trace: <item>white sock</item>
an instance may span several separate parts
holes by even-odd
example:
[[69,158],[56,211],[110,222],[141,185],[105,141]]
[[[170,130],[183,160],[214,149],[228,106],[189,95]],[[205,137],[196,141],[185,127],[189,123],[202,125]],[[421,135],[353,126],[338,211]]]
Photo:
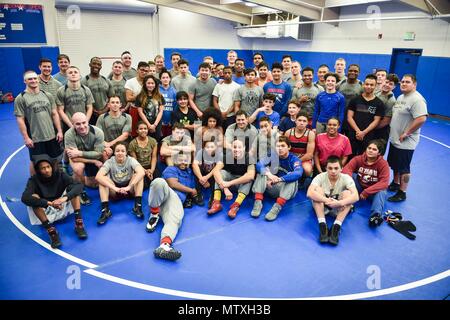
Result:
[[318,222],[321,223],[326,223],[326,219],[324,218],[318,218]]
[[334,223],[335,224],[339,225],[340,227],[342,225],[342,221],[340,221],[336,219]]

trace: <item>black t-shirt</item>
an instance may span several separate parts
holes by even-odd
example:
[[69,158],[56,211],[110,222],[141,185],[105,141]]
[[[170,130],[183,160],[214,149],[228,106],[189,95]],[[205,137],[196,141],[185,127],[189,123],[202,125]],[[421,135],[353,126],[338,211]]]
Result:
[[231,151],[227,150],[228,151],[224,153],[223,161],[224,165],[223,171],[224,170],[234,175],[242,176],[247,173],[248,168],[250,164],[248,153],[247,154],[246,152],[244,157],[240,159],[235,159]]
[[[384,104],[377,96],[372,100],[368,101],[362,97],[362,94],[350,100],[348,107],[348,110],[354,111],[354,115],[353,118],[360,130],[366,129],[374,119],[375,116],[384,116]],[[354,130],[351,128],[352,132]]]
[[182,110],[177,109],[177,110],[172,112],[171,119],[171,121],[172,125],[177,122],[181,123],[185,125],[192,125],[198,118],[196,113],[190,108],[188,108],[188,110],[187,114],[186,114],[180,111]]

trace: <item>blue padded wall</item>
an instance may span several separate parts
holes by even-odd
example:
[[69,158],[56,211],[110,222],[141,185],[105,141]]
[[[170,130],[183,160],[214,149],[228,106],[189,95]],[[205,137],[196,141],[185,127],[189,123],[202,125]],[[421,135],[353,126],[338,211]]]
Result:
[[27,70],[34,70],[39,73],[39,62],[41,58],[49,58],[53,63],[53,73],[58,72],[57,62],[56,58],[59,53],[59,47],[33,47],[29,48],[13,47],[0,47],[0,90],[4,92],[12,92],[14,96],[17,96],[20,92],[24,90],[23,73]]
[[[450,70],[450,58],[440,57],[420,56],[416,74],[418,81],[418,90],[427,100],[429,113],[441,115],[450,117],[450,110],[447,106],[450,100],[450,82],[447,81],[446,73]],[[389,70],[391,55],[383,54],[343,53],[325,52],[306,52],[264,50],[258,51],[264,55],[264,60],[270,65],[276,61],[281,62],[283,55],[290,54],[294,60],[298,60],[303,67],[309,66],[316,70],[320,64],[327,64],[334,71],[334,63],[337,58],[342,57],[347,61],[347,66],[352,63],[359,64],[361,68],[360,79],[378,68],[383,68]],[[180,52],[184,58],[188,60],[190,64],[190,70],[195,73],[204,56],[211,55],[217,62],[226,63],[226,57],[229,49],[195,49],[167,48],[164,51],[167,67],[171,69],[170,54],[175,51]],[[255,51],[251,50],[234,50],[238,53],[238,57],[243,58],[248,66],[253,66],[252,57]]]

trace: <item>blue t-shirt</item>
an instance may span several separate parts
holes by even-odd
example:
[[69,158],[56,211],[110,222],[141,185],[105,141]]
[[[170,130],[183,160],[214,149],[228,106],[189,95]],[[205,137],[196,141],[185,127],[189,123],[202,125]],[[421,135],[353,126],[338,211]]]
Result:
[[259,129],[259,120],[263,117],[267,117],[271,120],[272,124],[272,126],[278,126],[280,122],[280,116],[277,112],[273,111],[271,115],[267,115],[264,111],[262,111],[257,114],[257,115],[255,123],[254,123],[256,128]]
[[316,129],[316,122],[325,123],[332,117],[336,117],[340,120],[341,128],[344,120],[345,107],[345,97],[340,92],[336,92],[331,94],[324,91],[316,96],[314,111],[312,122],[312,127]]
[[269,170],[271,166],[276,166],[276,162],[272,164],[273,161],[277,161],[278,163],[276,176],[280,177],[284,182],[289,183],[297,181],[302,177],[303,171],[301,161],[298,157],[291,153],[289,153],[287,158],[283,159],[279,158],[278,154],[272,153],[270,157],[267,157],[259,161],[256,166],[257,172],[261,174]]
[[232,77],[232,81],[233,81],[241,85],[245,84],[245,78],[244,76],[240,77],[236,77],[234,74]]
[[284,117],[280,122],[280,124],[278,128],[281,132],[285,132],[292,128],[294,128],[296,125],[295,121],[292,121],[290,117],[291,116],[286,116],[288,117]]
[[272,82],[268,82],[263,86],[264,93],[271,93],[275,95],[276,99],[273,110],[277,112],[281,115],[279,116],[284,116],[287,112],[288,107],[288,103],[292,96],[292,89],[290,85],[286,82],[282,80],[282,84],[277,85]]
[[164,109],[162,119],[162,124],[167,125],[171,124],[171,116],[173,112],[177,109],[176,97],[176,93],[177,93],[175,88],[171,86],[166,90],[166,88],[165,90],[161,84],[159,88],[159,89],[165,101]]
[[[162,176],[166,180],[169,178],[176,178],[180,184],[181,184],[190,188],[195,188],[195,180],[194,175],[192,171],[193,170],[189,168],[185,170],[180,169],[176,166],[168,166],[163,172]],[[173,190],[176,192],[180,199],[183,204],[186,199],[187,195],[184,193],[180,191],[176,190]]]

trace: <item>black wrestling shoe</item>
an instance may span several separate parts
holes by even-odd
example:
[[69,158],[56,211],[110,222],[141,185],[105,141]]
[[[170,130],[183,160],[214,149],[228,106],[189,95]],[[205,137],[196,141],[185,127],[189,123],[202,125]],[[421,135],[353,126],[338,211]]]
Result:
[[107,209],[102,209],[101,214],[101,215],[97,221],[98,226],[99,225],[102,225],[106,223],[106,222],[112,215],[112,213],[109,208]]
[[322,223],[319,223],[320,236],[319,239],[320,243],[328,243],[329,239],[328,232],[328,228],[326,223],[324,222],[320,222]]
[[58,248],[62,246],[62,244],[60,240],[59,235],[55,227],[50,227],[47,231],[50,237],[51,241],[51,247],[54,249]]
[[191,196],[188,196],[183,204],[183,207],[186,208],[192,208],[193,206],[193,200]]
[[75,231],[79,239],[86,239],[88,236],[86,231],[84,227],[84,224],[82,219],[76,219],[75,222]]
[[339,242],[339,236],[341,228],[341,226],[337,224],[333,224],[333,225],[330,232],[329,241],[330,244],[337,246]]
[[197,192],[197,195],[192,198],[193,202],[194,203],[199,206],[204,206],[204,198],[202,193],[201,192]]
[[133,214],[139,219],[144,219],[144,214],[142,210],[142,206],[134,206],[132,210]]
[[91,204],[91,200],[90,199],[85,191],[83,191],[80,195],[80,203],[83,205],[89,205]]
[[400,186],[400,184],[398,184],[393,181],[392,181],[388,187],[388,190],[391,191],[395,191],[395,192],[399,190]]
[[399,189],[395,195],[388,198],[387,200],[391,202],[400,202],[406,200],[406,193],[400,190]]
[[375,213],[371,215],[369,219],[369,226],[373,228],[380,226],[384,221],[380,213]]

